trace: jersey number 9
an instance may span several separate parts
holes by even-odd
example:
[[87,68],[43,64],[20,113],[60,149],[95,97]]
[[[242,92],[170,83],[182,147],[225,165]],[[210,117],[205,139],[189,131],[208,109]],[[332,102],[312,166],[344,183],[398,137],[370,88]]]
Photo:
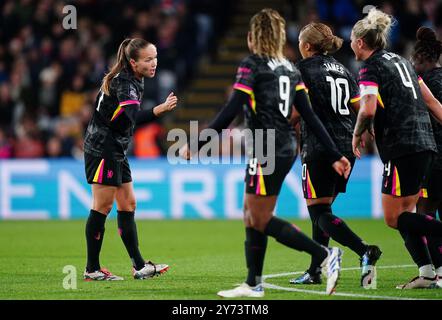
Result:
[[284,103],[279,103],[279,107],[280,111],[284,117],[287,117],[289,112],[290,89],[290,78],[287,76],[281,75],[279,78],[279,88],[280,98],[283,102]]

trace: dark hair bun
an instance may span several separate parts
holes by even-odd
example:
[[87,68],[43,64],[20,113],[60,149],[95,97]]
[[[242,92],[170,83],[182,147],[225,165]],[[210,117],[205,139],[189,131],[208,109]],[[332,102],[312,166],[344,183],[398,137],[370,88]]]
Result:
[[437,37],[435,32],[430,28],[426,27],[421,27],[417,30],[416,35],[417,40],[424,41],[437,41]]
[[414,48],[413,58],[426,61],[437,62],[442,52],[442,42],[438,40],[435,32],[431,28],[425,27],[421,27],[417,30],[416,35],[417,41]]

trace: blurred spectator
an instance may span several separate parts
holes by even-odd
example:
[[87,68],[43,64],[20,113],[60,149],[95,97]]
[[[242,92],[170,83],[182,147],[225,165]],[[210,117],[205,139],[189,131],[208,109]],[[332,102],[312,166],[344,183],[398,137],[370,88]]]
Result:
[[135,132],[134,139],[134,149],[133,151],[135,156],[141,158],[154,158],[158,157],[163,154],[161,141],[164,139],[164,130],[159,124],[154,122],[144,126],[140,128]]
[[49,139],[46,146],[47,156],[50,158],[57,158],[62,156],[62,145],[61,141],[58,137],[54,136]]
[[0,128],[5,128],[9,129],[12,123],[13,117],[13,112],[14,104],[11,96],[10,87],[9,83],[5,82],[1,83],[0,84],[0,115],[1,113],[0,122]]
[[64,117],[72,115],[78,113],[83,106],[85,99],[84,86],[85,88],[85,80],[81,75],[77,74],[72,81],[72,86],[63,92],[61,97],[60,108],[60,115]]
[[70,117],[72,118],[62,118],[58,120],[55,126],[54,130],[54,134],[52,138],[54,137],[58,139],[60,144],[60,157],[72,157],[72,151],[74,147],[75,143],[75,137],[82,134],[79,120],[76,118]]
[[75,141],[75,143],[72,149],[72,155],[75,159],[79,160],[83,160],[84,159],[84,155],[83,144],[84,141],[82,136],[78,136]]
[[43,142],[37,137],[32,136],[30,133],[26,132],[24,135],[17,138],[14,145],[14,156],[17,158],[40,158],[44,156],[45,152]]
[[45,108],[51,116],[56,116],[58,113],[58,95],[60,83],[59,84],[59,79],[62,74],[62,68],[59,63],[54,61],[40,72],[39,81],[40,79],[40,87],[38,100],[41,107]]
[[12,158],[12,146],[7,136],[5,131],[0,127],[0,159]]
[[16,140],[14,144],[14,156],[18,158],[37,158],[45,156],[45,150],[43,142],[42,135],[39,129],[36,124],[35,120],[30,114],[25,114],[22,118],[19,124],[16,129]]
[[176,62],[178,54],[178,49],[176,46],[176,40],[179,23],[178,16],[173,12],[164,12],[163,15],[162,27],[158,31],[158,38],[159,40],[157,44],[158,60],[158,67],[161,68],[157,73],[157,77],[159,85],[159,100],[163,102],[172,91],[176,91],[177,80],[176,73]]

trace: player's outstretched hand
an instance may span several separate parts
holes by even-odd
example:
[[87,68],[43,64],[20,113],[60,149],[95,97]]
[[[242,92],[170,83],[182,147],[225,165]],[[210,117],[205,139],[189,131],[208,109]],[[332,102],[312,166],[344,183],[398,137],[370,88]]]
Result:
[[183,158],[187,160],[190,160],[191,158],[191,154],[190,149],[188,144],[185,144],[179,151],[179,155]]
[[360,146],[365,148],[365,144],[363,138],[362,140],[362,136],[359,136],[353,135],[352,144],[353,153],[359,160],[361,157],[361,153],[359,149]]
[[339,160],[334,162],[332,165],[334,169],[340,176],[344,176],[347,179],[350,173],[351,169],[351,164],[347,158],[343,156]]
[[154,111],[157,117],[163,113],[168,112],[174,109],[177,105],[178,98],[175,96],[173,92],[172,91],[166,99],[165,102],[156,107]]
[[359,146],[365,149],[366,143],[365,141],[369,140],[374,141],[375,137],[375,134],[373,129],[370,130],[365,132],[362,135],[358,136],[353,135],[352,146],[353,151],[354,155],[360,159],[361,157],[361,153],[359,149]]

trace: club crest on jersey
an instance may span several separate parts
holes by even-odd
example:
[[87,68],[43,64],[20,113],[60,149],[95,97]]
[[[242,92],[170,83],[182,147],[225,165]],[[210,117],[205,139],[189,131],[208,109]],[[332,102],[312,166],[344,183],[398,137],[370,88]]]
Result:
[[134,100],[138,100],[138,96],[135,88],[133,87],[131,87],[129,94],[130,98]]

